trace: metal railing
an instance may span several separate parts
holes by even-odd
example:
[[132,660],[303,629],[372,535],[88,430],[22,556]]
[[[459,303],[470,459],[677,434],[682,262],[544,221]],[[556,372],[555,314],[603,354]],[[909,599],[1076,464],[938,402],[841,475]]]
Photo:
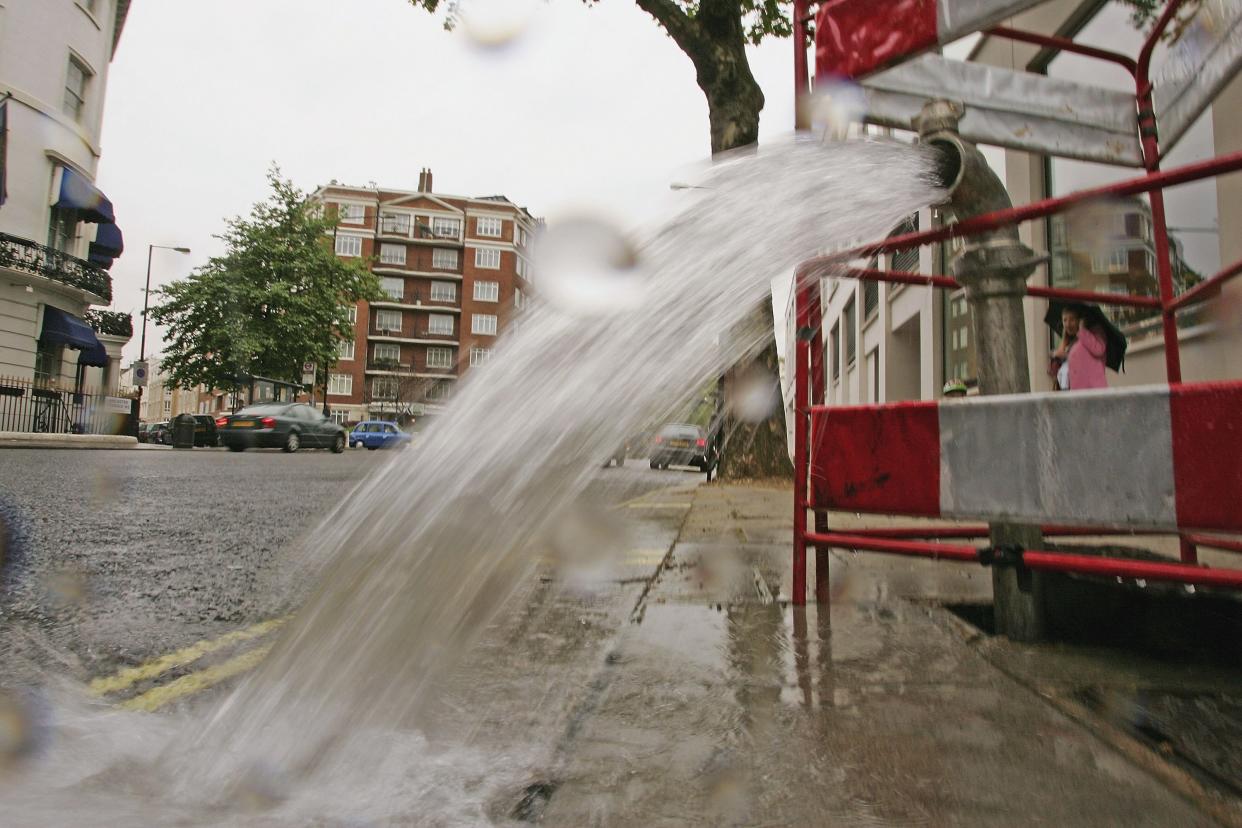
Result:
[[[75,391],[59,389],[47,383],[21,379],[0,377],[0,431],[31,433],[96,434],[133,434],[136,402],[86,389]],[[128,402],[128,412],[114,410],[114,407],[123,407]]]
[[106,271],[61,251],[24,239],[0,233],[0,266],[42,277],[92,293],[110,302],[112,297],[111,277]]

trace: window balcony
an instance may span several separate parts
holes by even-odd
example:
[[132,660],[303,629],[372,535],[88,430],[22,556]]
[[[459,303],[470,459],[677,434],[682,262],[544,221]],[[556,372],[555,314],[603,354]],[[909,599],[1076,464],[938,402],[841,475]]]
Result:
[[111,277],[106,271],[75,257],[32,241],[0,233],[0,267],[48,279],[97,296],[105,303],[110,302],[112,297]]

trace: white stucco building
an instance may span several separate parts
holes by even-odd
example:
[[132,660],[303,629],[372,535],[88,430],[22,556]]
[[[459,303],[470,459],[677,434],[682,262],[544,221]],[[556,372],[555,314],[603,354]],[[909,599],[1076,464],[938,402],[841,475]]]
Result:
[[100,137],[109,67],[128,12],[129,0],[0,0],[0,213],[0,377],[66,389],[84,388],[112,393],[118,386],[121,349],[133,331],[129,316],[91,308],[111,303],[110,266],[123,247],[113,205],[93,184],[100,155]]

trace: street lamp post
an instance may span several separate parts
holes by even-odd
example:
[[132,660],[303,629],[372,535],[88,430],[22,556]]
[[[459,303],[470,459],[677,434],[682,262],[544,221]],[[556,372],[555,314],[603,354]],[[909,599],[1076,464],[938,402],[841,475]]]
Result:
[[[144,300],[142,316],[142,327],[140,341],[140,351],[139,362],[145,361],[145,342],[146,338],[151,270],[153,252],[155,248],[172,250],[182,254],[188,254],[192,251],[187,247],[148,244],[148,260],[144,292]],[[141,409],[144,386],[138,385],[138,418],[140,421],[142,414]]]

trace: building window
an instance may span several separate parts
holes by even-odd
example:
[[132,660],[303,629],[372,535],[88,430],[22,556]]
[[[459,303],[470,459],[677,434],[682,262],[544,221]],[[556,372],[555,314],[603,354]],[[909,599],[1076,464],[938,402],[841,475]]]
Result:
[[829,360],[831,368],[831,376],[834,381],[839,379],[840,375],[840,361],[839,357],[840,353],[839,325],[833,325],[828,342],[829,342]]
[[476,281],[473,287],[473,297],[475,301],[499,302],[499,283],[495,282]]
[[495,335],[497,330],[497,315],[474,314],[472,317],[472,333],[486,335]]
[[92,73],[84,64],[71,54],[68,61],[64,100],[64,111],[73,117],[76,122],[81,120],[85,106],[86,91]]
[[432,301],[445,302],[454,302],[456,299],[456,285],[451,282],[442,282],[432,281],[431,286],[430,297]]
[[845,307],[843,317],[845,328],[844,334],[845,338],[844,351],[847,366],[855,363],[857,342],[856,335],[856,313],[855,300],[851,297]]
[[349,324],[353,325],[357,323],[358,312],[357,305],[348,306],[347,312],[347,316]]
[[426,364],[428,368],[453,368],[453,349],[449,348],[433,347],[428,347],[426,354]]
[[73,254],[77,242],[77,210],[52,207],[50,211],[50,216],[48,238],[48,246],[54,249]]
[[519,276],[529,281],[527,262],[520,255],[516,257],[516,271]]
[[868,279],[863,281],[864,315],[864,319],[869,319],[878,312],[880,287],[878,281]]
[[469,363],[471,367],[479,366],[488,362],[492,358],[493,349],[489,348],[473,347],[470,350]]
[[432,266],[436,269],[455,270],[458,266],[458,253],[455,249],[437,248],[433,250],[432,259]]
[[451,315],[439,314],[428,314],[428,333],[439,335],[452,335],[453,331],[453,318]]
[[172,405],[170,400],[165,400],[163,403],[163,411],[166,416],[171,413],[171,405]]
[[350,204],[340,204],[338,207],[338,215],[340,223],[349,224],[362,224],[365,220],[365,209],[362,205]]
[[409,236],[411,224],[411,218],[409,215],[397,214],[386,214],[382,216],[381,228],[384,234]]
[[515,308],[520,309],[524,306],[524,302],[525,298],[523,292],[519,289],[515,289],[514,298],[514,304]]
[[404,295],[404,279],[397,277],[382,277],[380,281],[382,289],[390,299],[401,300]]
[[1109,271],[1114,273],[1121,272],[1127,272],[1129,269],[1129,255],[1128,250],[1122,248],[1118,248],[1111,251],[1109,259]]
[[400,360],[400,346],[392,343],[378,343],[373,346],[373,360],[378,363],[388,363],[397,364]]
[[398,244],[386,244],[381,244],[380,255],[380,262],[384,264],[406,265],[406,246]]
[[502,234],[503,223],[501,219],[493,217],[479,217],[476,224],[478,236],[500,238]]
[[377,400],[397,400],[399,389],[399,378],[390,376],[381,376],[373,378],[372,383],[372,397]]
[[494,248],[475,248],[475,267],[483,269],[500,269],[501,250]]
[[437,401],[445,401],[449,399],[451,395],[451,383],[441,381],[434,383],[428,387],[425,396],[426,400]]
[[455,239],[460,237],[461,223],[459,219],[438,217],[432,219],[431,229],[434,236],[438,237]]
[[348,420],[348,411],[341,409],[331,409],[329,415],[329,419],[334,423],[338,425],[344,425]]
[[345,257],[358,257],[362,255],[362,238],[357,236],[343,235],[337,235],[335,245],[335,251],[338,256]]
[[402,328],[401,312],[393,310],[376,310],[376,328],[381,331],[385,331],[400,332]]
[[337,342],[338,361],[350,361],[354,359],[355,355],[355,342],[352,340],[341,340]]
[[327,393],[330,395],[345,396],[352,394],[353,376],[349,374],[334,373],[329,375],[329,380]]

